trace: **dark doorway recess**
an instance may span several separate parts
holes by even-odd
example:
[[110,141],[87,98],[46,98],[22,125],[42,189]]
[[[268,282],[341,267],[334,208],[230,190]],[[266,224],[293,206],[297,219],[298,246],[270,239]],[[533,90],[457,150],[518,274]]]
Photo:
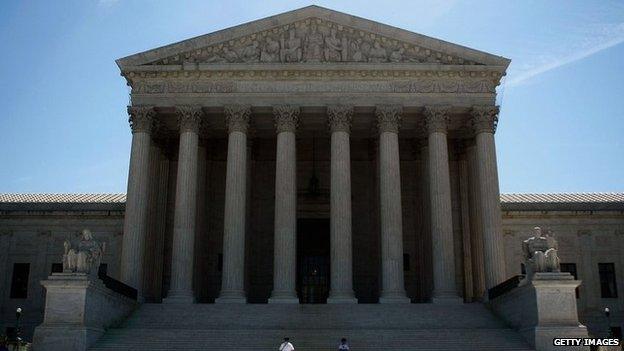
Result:
[[298,219],[297,228],[298,237],[297,244],[297,291],[301,303],[312,304],[321,304],[326,303],[330,287],[330,223],[328,218],[322,218],[320,219]]

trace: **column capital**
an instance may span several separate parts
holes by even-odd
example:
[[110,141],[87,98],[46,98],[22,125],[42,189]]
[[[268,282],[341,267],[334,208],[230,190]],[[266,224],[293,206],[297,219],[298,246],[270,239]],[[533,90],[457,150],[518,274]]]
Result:
[[498,121],[499,106],[483,105],[472,106],[471,113],[472,118],[471,123],[472,127],[475,133],[487,132],[490,133],[495,133]]
[[400,127],[403,109],[402,110],[402,106],[396,105],[378,105],[375,110],[375,114],[377,118],[377,123],[378,129],[380,133],[387,132],[398,133]]
[[192,132],[199,133],[200,126],[201,122],[201,118],[203,114],[202,107],[198,105],[177,105],[176,108],[176,113],[178,117],[178,123],[180,130],[180,134],[187,132]]
[[297,128],[298,124],[298,117],[301,109],[297,106],[289,105],[277,105],[273,107],[273,112],[275,120],[275,124],[277,133],[286,132],[295,132]]
[[224,108],[227,128],[229,133],[236,131],[238,131],[246,134],[248,130],[249,126],[249,122],[251,113],[251,105],[225,105]]
[[354,110],[352,105],[333,105],[327,107],[328,121],[329,127],[331,132],[335,132],[340,131],[350,133],[353,111]]
[[129,122],[132,133],[140,132],[151,133],[153,129],[154,123],[154,119],[155,111],[153,106],[143,105],[136,106],[128,106],[127,110],[129,115]]
[[430,134],[436,132],[447,133],[448,125],[450,121],[449,112],[451,106],[438,105],[433,106],[425,106],[424,110],[425,118],[425,127],[426,131]]

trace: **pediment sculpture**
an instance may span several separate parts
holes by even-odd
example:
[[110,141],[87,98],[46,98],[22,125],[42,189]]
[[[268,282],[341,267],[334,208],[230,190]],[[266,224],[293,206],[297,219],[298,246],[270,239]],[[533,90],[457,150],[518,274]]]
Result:
[[81,233],[81,238],[78,243],[72,244],[69,240],[65,240],[64,244],[63,267],[63,273],[85,273],[92,277],[97,277],[97,273],[103,256],[105,251],[105,243],[101,243],[93,239],[93,235],[89,229],[84,229]]
[[348,27],[318,18],[310,18],[198,49],[185,52],[152,62],[153,65],[181,64],[186,62],[219,64],[232,63],[297,63],[302,62],[317,63],[321,62],[418,63],[434,63],[464,65],[478,64],[478,63],[445,53],[376,34]]
[[542,234],[542,231],[540,227],[534,227],[534,235],[523,242],[523,251],[525,263],[526,275],[526,281],[531,281],[535,273],[542,273],[546,272],[555,273],[560,273],[560,263],[558,255],[558,244],[554,237],[550,233]]

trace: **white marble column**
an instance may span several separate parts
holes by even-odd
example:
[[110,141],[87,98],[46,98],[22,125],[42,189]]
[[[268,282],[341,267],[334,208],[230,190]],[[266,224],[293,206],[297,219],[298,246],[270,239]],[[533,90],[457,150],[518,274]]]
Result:
[[472,254],[473,280],[473,299],[480,301],[485,297],[485,284],[482,230],[480,211],[478,184],[477,180],[478,176],[478,172],[476,158],[476,145],[469,145],[467,148],[469,180],[469,188],[470,192],[469,197],[471,244]]
[[296,228],[297,220],[296,216],[297,212],[296,205],[297,201],[296,170],[296,138],[295,134],[298,123],[299,108],[294,106],[281,105],[273,108],[277,135],[276,164],[275,203],[274,260],[273,290],[268,303],[299,303],[296,292],[296,266],[297,239]]
[[425,125],[428,133],[429,191],[432,239],[434,287],[432,301],[436,303],[461,303],[462,301],[457,292],[455,280],[455,262],[451,199],[451,194],[447,137],[447,130],[449,119],[449,107],[443,106],[427,106],[424,111],[425,115]]
[[182,303],[189,304],[194,302],[193,281],[194,245],[196,221],[197,193],[198,152],[199,130],[202,114],[201,106],[177,106],[177,110],[180,132],[178,165],[177,174],[173,240],[171,269],[171,282],[170,289],[163,303]]
[[220,303],[246,303],[246,297],[244,287],[245,265],[245,249],[247,173],[247,134],[251,110],[250,106],[242,105],[225,106],[225,117],[229,134],[228,141],[225,198],[223,248],[223,259],[222,282],[220,295],[215,302]]
[[327,303],[357,303],[353,289],[352,266],[352,225],[350,141],[350,130],[353,113],[353,106],[329,106],[327,111],[329,125],[331,133],[331,177],[330,200],[330,213],[331,281],[330,285],[331,289]]
[[487,289],[494,287],[506,279],[502,225],[498,176],[494,135],[498,119],[498,106],[474,106],[471,111],[472,117],[472,124],[475,134],[478,177],[478,202],[481,206],[480,211],[483,235],[485,279]]
[[133,106],[128,108],[130,125],[132,130],[132,141],[124,222],[121,262],[121,280],[126,284],[137,289],[139,298],[142,299],[145,242],[147,233],[148,196],[150,168],[149,163],[150,158],[151,134],[153,125],[154,109],[150,106]]
[[401,192],[400,165],[398,134],[402,112],[402,107],[385,105],[377,107],[375,112],[377,119],[379,134],[379,167],[380,189],[380,209],[382,268],[382,289],[379,303],[407,303],[411,302],[406,296],[404,284],[402,215]]

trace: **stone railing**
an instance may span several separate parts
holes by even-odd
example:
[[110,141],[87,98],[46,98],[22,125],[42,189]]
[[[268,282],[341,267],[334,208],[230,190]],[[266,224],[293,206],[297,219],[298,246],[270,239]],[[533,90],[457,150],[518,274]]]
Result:
[[[488,304],[494,312],[511,326],[519,331],[528,342],[538,351],[550,351],[561,350],[561,346],[553,346],[553,338],[588,338],[587,328],[579,323],[578,318],[575,290],[581,283],[568,273],[548,272],[533,273],[532,279],[525,279],[519,282],[516,287],[508,287],[518,282],[515,278],[502,283],[505,287],[501,286],[490,289],[501,293],[493,294]],[[566,350],[578,350],[589,351],[589,347],[566,347]]]
[[33,340],[33,350],[38,351],[85,351],[104,333],[106,328],[113,326],[123,321],[137,306],[136,300],[107,288],[101,280],[84,273],[54,273],[41,283],[47,289],[44,316],[44,321],[40,326],[36,327]]
[[499,296],[500,296],[514,289],[520,285],[520,283],[525,276],[523,275],[517,275],[510,278],[496,286],[488,290],[488,300],[492,300]]

